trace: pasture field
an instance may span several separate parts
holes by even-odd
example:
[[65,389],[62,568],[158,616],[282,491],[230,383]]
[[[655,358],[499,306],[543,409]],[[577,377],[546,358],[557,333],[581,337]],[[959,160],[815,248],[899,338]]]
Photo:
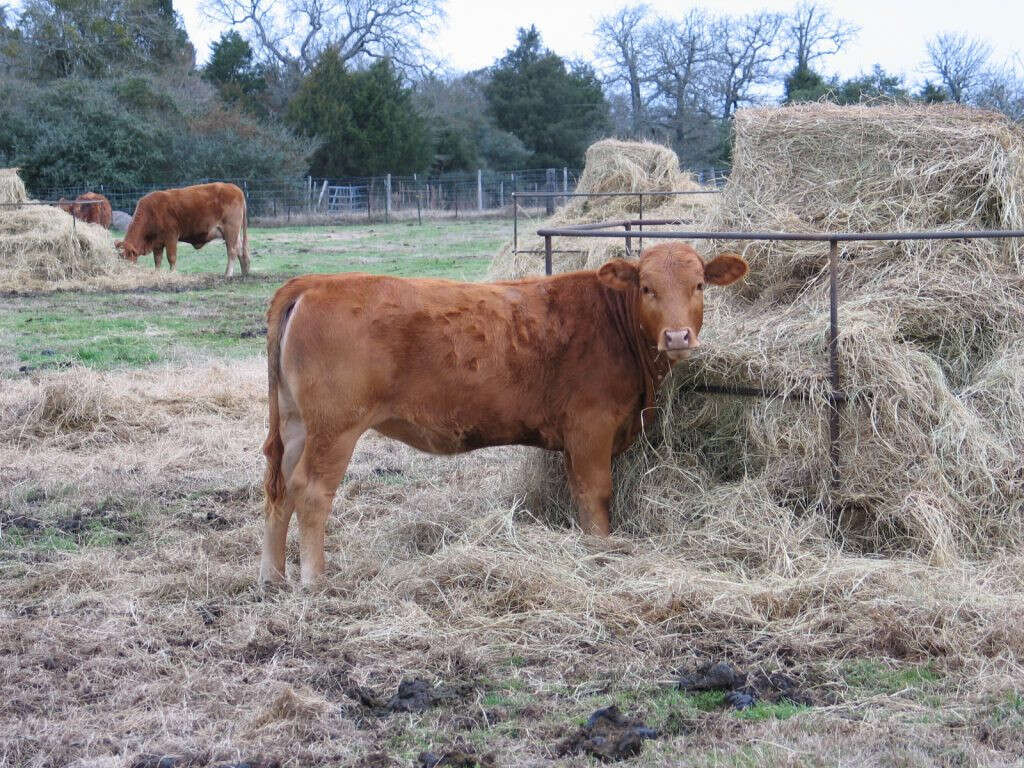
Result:
[[[254,277],[225,281],[223,244],[181,249],[178,266],[196,280],[169,290],[110,293],[64,292],[0,298],[0,767],[269,765],[418,766],[449,754],[447,765],[597,765],[577,735],[593,711],[611,705],[656,731],[625,764],[641,766],[1012,765],[1024,762],[1024,683],[1014,660],[1021,652],[1020,571],[992,569],[983,579],[1002,603],[980,596],[945,614],[944,596],[980,579],[974,571],[932,568],[927,562],[866,557],[852,570],[758,580],[762,564],[741,554],[690,562],[674,538],[618,535],[603,543],[580,536],[567,518],[522,495],[523,449],[490,449],[455,457],[432,457],[367,434],[357,449],[328,527],[328,581],[321,589],[261,591],[255,583],[262,526],[262,441],[266,434],[265,303],[290,274],[345,270],[480,279],[509,230],[507,221],[251,231]],[[679,681],[711,661],[731,663],[762,696],[751,709],[733,709],[722,690],[680,690]],[[390,699],[402,681],[415,681],[421,696]],[[723,541],[708,544],[708,552],[729,551]]]

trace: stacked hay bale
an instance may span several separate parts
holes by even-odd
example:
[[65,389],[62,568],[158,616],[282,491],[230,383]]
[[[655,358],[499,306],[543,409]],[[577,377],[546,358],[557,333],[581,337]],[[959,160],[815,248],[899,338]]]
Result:
[[[579,193],[637,192],[652,193],[671,191],[705,192],[692,175],[681,170],[676,154],[665,146],[648,142],[629,142],[607,139],[592,144],[587,150],[585,167],[575,191]],[[640,196],[622,197],[575,197],[543,223],[549,227],[638,217],[640,213]],[[493,279],[513,279],[529,274],[544,274],[543,239],[520,226],[519,250],[533,252],[514,254],[512,242],[507,243],[493,260],[490,275]],[[553,260],[555,272],[597,266],[612,258],[625,256],[624,242],[615,240],[559,238],[557,249],[571,252],[555,254]],[[702,194],[676,196],[645,194],[643,200],[644,219],[669,219],[685,225],[700,217],[712,195]]]
[[98,225],[75,221],[71,215],[54,206],[30,205],[12,206],[7,204],[29,203],[24,185],[15,169],[0,169],[0,204],[0,236],[0,290],[16,291],[50,287],[55,283],[80,280],[122,272],[125,266],[117,257],[110,234],[106,229]]
[[[827,431],[828,245],[811,242],[730,242],[694,244],[707,255],[716,250],[742,251],[752,269],[738,290],[709,291],[701,354],[675,372],[665,389],[659,421],[648,428],[647,439],[617,461],[615,513],[620,530],[680,538],[710,558],[721,556],[787,574],[808,551],[832,552],[830,504],[835,503],[845,544],[869,553],[921,555],[938,564],[1021,546],[1024,529],[1024,242],[1011,240],[842,243],[839,271],[842,387],[851,399],[843,412],[839,488],[831,495]],[[842,107],[815,105],[742,111],[737,117],[733,173],[720,201],[701,223],[704,229],[815,232],[1024,228],[1024,136],[1001,115],[958,107]],[[694,384],[749,385],[809,396],[807,403],[696,395]],[[565,499],[557,461],[537,458],[530,486],[546,498]]]

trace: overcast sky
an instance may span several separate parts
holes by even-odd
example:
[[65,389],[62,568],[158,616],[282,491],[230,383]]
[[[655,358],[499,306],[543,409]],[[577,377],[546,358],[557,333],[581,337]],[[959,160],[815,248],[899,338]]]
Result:
[[[911,84],[924,79],[925,40],[942,31],[959,31],[990,41],[997,64],[1024,53],[1024,1],[987,0],[856,0],[844,1],[820,3],[861,28],[857,37],[840,55],[824,60],[819,69],[847,77],[867,71],[877,62],[889,71],[904,75]],[[630,3],[618,0],[503,0],[494,3],[481,0],[447,0],[447,17],[431,49],[454,69],[464,71],[488,66],[514,44],[516,28],[536,24],[545,45],[564,57],[593,59],[594,41],[591,34],[596,19]],[[790,11],[796,3],[771,0],[715,0],[690,4],[667,0],[648,0],[648,4],[659,14],[681,16],[691,7],[736,14],[762,10]],[[199,11],[200,0],[175,0],[174,6],[182,15],[200,61],[207,59],[210,42],[218,38],[221,30]]]

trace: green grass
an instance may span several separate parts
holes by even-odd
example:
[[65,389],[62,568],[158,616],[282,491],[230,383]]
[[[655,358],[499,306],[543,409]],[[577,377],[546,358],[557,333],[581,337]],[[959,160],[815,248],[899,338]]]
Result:
[[855,696],[860,697],[883,694],[890,695],[909,690],[921,693],[928,693],[936,689],[943,678],[931,663],[917,665],[891,666],[880,661],[862,659],[846,663],[842,669],[842,675],[851,693]]
[[197,251],[185,244],[179,249],[178,269],[187,274],[211,273],[211,282],[187,291],[142,291],[130,293],[70,292],[0,299],[0,375],[13,375],[25,370],[58,368],[77,363],[97,369],[127,368],[204,356],[229,359],[259,354],[265,347],[264,314],[271,295],[284,280],[296,274],[359,271],[400,276],[427,276],[466,280],[482,280],[492,256],[509,236],[510,225],[504,221],[401,223],[338,227],[315,227],[249,230],[254,276],[246,279],[219,280],[215,276],[223,271],[227,257],[223,243],[218,240]]

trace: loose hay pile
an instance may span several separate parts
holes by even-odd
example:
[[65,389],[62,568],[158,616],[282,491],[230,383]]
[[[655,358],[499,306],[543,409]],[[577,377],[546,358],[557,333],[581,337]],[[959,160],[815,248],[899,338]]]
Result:
[[[846,243],[841,252],[840,361],[843,387],[852,400],[843,412],[840,485],[835,495],[845,544],[865,553],[921,556],[941,565],[1019,548],[1024,537],[1024,245],[1019,240]],[[806,555],[825,556],[837,546],[830,533],[826,371],[828,320],[827,243],[697,243],[700,250],[742,250],[752,271],[739,291],[709,291],[702,353],[672,377],[663,396],[661,418],[647,428],[648,441],[617,461],[615,513],[620,530],[675,539],[711,558],[719,557],[773,573],[793,574]],[[734,171],[721,199],[700,225],[706,230],[857,231],[1024,228],[1024,137],[1000,115],[955,107],[847,107],[812,105],[742,111],[737,117]],[[567,514],[560,461],[539,457],[526,488],[538,505],[555,496],[559,515]],[[690,387],[702,383],[742,385],[810,395],[808,403],[697,396]]]
[[[646,142],[640,143],[607,139],[595,143],[587,150],[585,167],[575,192],[583,193],[688,191],[705,192],[692,175],[680,169],[678,158],[672,150],[662,145]],[[544,224],[554,226],[639,217],[640,197],[600,197],[569,197],[569,202]],[[533,253],[513,254],[513,243],[507,243],[492,262],[490,277],[494,279],[512,279],[528,274],[544,274],[543,239],[535,237],[536,223],[520,223],[519,250]],[[624,242],[615,240],[557,238],[555,249],[574,252],[555,254],[553,260],[556,272],[597,266],[612,258],[625,256]],[[668,219],[682,223],[693,223],[700,215],[713,195],[703,194],[671,196],[645,193],[643,201],[644,219]]]
[[[0,291],[20,292],[87,287],[105,289],[131,288],[151,284],[187,282],[190,278],[181,278],[144,267],[136,267],[118,258],[109,232],[101,226],[75,220],[70,214],[55,206],[30,204],[16,207],[0,204]],[[0,203],[29,203],[26,191],[16,169],[0,169]]]

